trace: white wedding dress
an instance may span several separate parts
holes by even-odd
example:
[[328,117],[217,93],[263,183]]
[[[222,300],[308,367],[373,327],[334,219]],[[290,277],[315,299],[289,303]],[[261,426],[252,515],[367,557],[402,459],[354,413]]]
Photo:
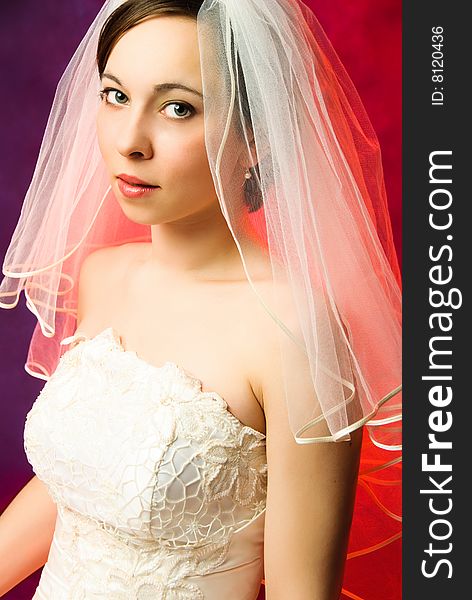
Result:
[[26,455],[39,479],[45,483],[58,508],[57,521],[48,558],[33,599],[62,600],[103,599],[116,600],[256,600],[263,575],[263,545],[267,474],[265,435],[241,423],[228,409],[225,400],[215,392],[202,392],[202,382],[171,361],[159,367],[147,363],[134,352],[125,350],[117,333],[111,326],[91,339],[77,332],[69,340],[77,342],[62,357],[26,417],[24,440]]

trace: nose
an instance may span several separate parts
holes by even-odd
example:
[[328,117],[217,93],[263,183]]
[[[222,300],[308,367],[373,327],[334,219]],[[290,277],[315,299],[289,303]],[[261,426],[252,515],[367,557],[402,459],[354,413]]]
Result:
[[144,114],[140,113],[133,113],[130,110],[121,124],[118,134],[117,141],[117,148],[121,155],[128,158],[135,158],[148,159],[153,156],[153,149],[149,126]]

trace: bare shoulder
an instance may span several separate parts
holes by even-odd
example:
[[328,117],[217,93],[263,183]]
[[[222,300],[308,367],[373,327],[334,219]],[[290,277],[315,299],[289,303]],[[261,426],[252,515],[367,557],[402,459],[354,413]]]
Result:
[[120,245],[115,245],[103,247],[93,251],[82,261],[81,271],[94,272],[102,267],[111,268],[116,264],[115,259],[119,257],[122,258],[127,257],[131,258],[139,253],[140,244],[127,243]]
[[[314,416],[319,401],[313,383],[312,367],[305,348],[303,324],[300,320],[294,296],[298,291],[288,282],[279,282],[274,287],[274,303],[268,307],[273,310],[273,317],[255,319],[254,325],[254,337],[257,341],[256,350],[252,359],[253,364],[251,378],[258,400],[264,411],[266,420],[268,434],[272,429],[279,448],[283,439],[287,447],[291,446],[297,453],[300,447],[294,440],[294,433],[290,428],[286,397],[286,392],[291,393],[298,398],[293,400],[295,405],[307,407],[305,412],[308,416],[312,406]],[[330,432],[325,424],[320,423],[318,429],[309,431],[308,435],[330,436]],[[353,437],[361,438],[361,432],[353,433]],[[288,385],[284,376],[289,376],[290,381]],[[294,426],[300,427],[302,423],[298,423]]]
[[297,338],[300,334],[296,310],[292,301],[290,285],[280,282],[275,285],[272,281],[263,283],[266,289],[264,298],[267,308],[259,304],[252,321],[253,343],[254,354],[251,358],[252,368],[251,380],[257,397],[262,407],[266,410],[266,405],[273,391],[283,386],[282,377],[281,340],[284,344],[284,352],[293,353],[292,359],[295,363],[300,356],[295,344],[291,342],[284,328]]
[[122,245],[109,246],[98,249],[89,253],[82,262],[78,279],[78,296],[77,319],[78,324],[83,320],[84,316],[90,314],[91,310],[105,305],[107,299],[112,292],[114,283],[117,281],[125,266],[132,258],[136,252],[134,244],[126,244]]

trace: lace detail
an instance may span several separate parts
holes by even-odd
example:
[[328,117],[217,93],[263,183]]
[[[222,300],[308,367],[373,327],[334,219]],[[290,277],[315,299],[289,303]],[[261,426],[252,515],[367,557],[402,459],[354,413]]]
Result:
[[[241,423],[228,409],[227,403],[216,392],[202,392],[202,382],[171,361],[158,368],[142,360],[133,352],[124,350],[113,329],[109,328],[93,338],[86,338],[63,354],[54,373],[46,383],[26,417],[24,436],[25,452],[38,477],[45,482],[59,510],[54,542],[60,552],[43,570],[44,586],[55,561],[60,561],[64,574],[61,580],[67,589],[64,598],[137,598],[195,599],[204,598],[195,579],[226,567],[232,537],[254,523],[265,510],[267,471],[264,434]],[[261,530],[255,527],[254,531],[259,542]]]

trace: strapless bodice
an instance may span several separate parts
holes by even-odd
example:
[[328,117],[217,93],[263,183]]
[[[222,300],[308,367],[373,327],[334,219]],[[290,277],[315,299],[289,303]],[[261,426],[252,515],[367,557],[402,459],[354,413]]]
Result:
[[110,327],[91,339],[77,333],[66,341],[80,341],[61,356],[57,368],[47,382],[26,417],[24,434],[25,452],[36,474],[46,485],[59,510],[51,550],[34,598],[63,599],[200,599],[255,600],[263,574],[263,541],[267,478],[265,435],[241,423],[228,409],[226,401],[216,392],[203,392],[201,381],[172,362],[156,367],[123,348],[115,331]]

